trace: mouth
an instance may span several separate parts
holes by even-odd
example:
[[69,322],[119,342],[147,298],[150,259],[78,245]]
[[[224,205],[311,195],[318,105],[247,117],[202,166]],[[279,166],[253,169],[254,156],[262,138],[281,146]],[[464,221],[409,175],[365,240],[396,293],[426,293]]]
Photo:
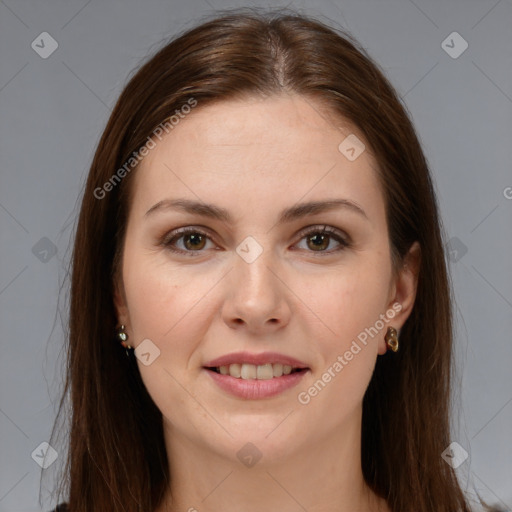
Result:
[[227,354],[204,363],[203,370],[222,391],[232,396],[245,400],[265,399],[275,397],[296,386],[311,369],[301,361],[293,357],[275,352],[252,353],[247,351]]
[[289,365],[278,363],[269,363],[258,365],[247,363],[233,363],[233,364],[204,368],[217,374],[230,376],[237,379],[248,380],[268,380],[285,376],[296,373],[306,372],[309,368],[305,367],[296,367]]

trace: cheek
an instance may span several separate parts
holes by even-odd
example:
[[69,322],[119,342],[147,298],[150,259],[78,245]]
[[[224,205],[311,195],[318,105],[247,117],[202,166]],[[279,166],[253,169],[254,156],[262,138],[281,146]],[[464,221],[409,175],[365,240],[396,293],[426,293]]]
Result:
[[172,351],[173,361],[183,361],[195,348],[189,340],[197,339],[202,327],[200,322],[191,322],[190,318],[197,315],[197,311],[205,307],[207,292],[213,285],[206,275],[201,278],[196,277],[189,271],[178,269],[157,258],[148,257],[143,254],[130,254],[127,250],[127,256],[124,263],[123,277],[135,347],[144,339],[149,338],[157,345],[163,358]]
[[[144,240],[142,235],[136,232],[131,237],[127,235],[127,242],[125,247],[123,265],[123,279],[132,327],[137,330],[144,329],[150,329],[152,334],[160,338],[172,329],[178,320],[188,313],[192,308],[208,291],[208,280],[195,277],[196,272],[191,264],[181,266],[171,262],[161,250],[143,248],[148,242]],[[149,336],[147,332],[137,332],[138,335]]]
[[[124,286],[129,310],[133,344],[136,348],[143,340],[149,339],[157,348],[158,356],[147,365],[137,358],[137,364],[145,386],[158,408],[179,423],[181,421],[173,415],[172,411],[194,408],[195,404],[182,386],[189,389],[188,380],[194,377],[188,371],[197,362],[194,355],[200,343],[205,337],[207,318],[208,292],[215,283],[213,277],[193,278],[193,271],[185,271],[142,254],[127,253],[123,270]],[[203,412],[198,409],[193,414],[199,417]]]
[[360,405],[372,375],[378,352],[378,344],[386,333],[380,315],[384,314],[387,303],[388,268],[385,261],[373,256],[357,265],[348,265],[327,276],[305,280],[302,284],[301,296],[307,298],[305,302],[321,320],[320,327],[323,335],[316,337],[315,349],[319,354],[319,362],[310,386],[299,390],[302,394],[297,401],[310,411],[317,410],[318,414],[325,415],[325,411],[330,411],[326,422],[334,424],[343,420],[347,413]]
[[302,386],[297,392],[297,401],[310,418],[322,417],[325,429],[334,428],[348,418],[360,406],[373,373],[378,352],[378,344],[385,332],[381,330],[373,330],[384,310],[387,289],[385,279],[378,280],[378,276],[383,275],[380,270],[366,267],[359,271],[353,270],[338,273],[336,278],[322,280],[308,287],[308,296],[313,299],[307,303],[322,321],[324,335],[316,338],[314,350],[319,353],[318,364],[307,386]]
[[348,265],[326,275],[301,280],[300,290],[296,293],[304,298],[304,302],[318,317],[322,322],[323,330],[326,334],[327,345],[333,350],[341,350],[348,346],[359,334],[374,325],[380,314],[385,313],[388,289],[387,273],[386,266],[373,261],[371,264]]

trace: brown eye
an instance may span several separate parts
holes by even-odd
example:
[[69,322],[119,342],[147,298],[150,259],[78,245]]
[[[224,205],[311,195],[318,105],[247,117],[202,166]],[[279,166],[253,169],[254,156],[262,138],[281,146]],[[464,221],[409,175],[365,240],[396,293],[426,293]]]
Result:
[[[190,227],[172,231],[161,240],[161,245],[173,252],[185,255],[192,256],[197,255],[205,250],[208,242],[213,243],[210,236],[206,233],[196,228]],[[301,241],[306,238],[306,246],[305,250],[323,255],[329,255],[343,250],[351,245],[349,238],[340,231],[335,228],[324,226],[322,228],[310,229],[302,234]],[[339,246],[326,250],[331,246],[334,241]]]
[[186,234],[182,236],[184,241],[184,245],[187,249],[192,250],[198,250],[203,249],[206,243],[206,238],[202,234],[198,233],[193,233],[191,234]]
[[173,231],[166,236],[164,238],[160,244],[174,252],[193,256],[196,253],[204,252],[207,242],[211,240],[209,236],[202,231],[195,228],[186,228]]
[[[318,255],[331,254],[340,251],[350,246],[350,242],[347,237],[343,235],[343,233],[334,228],[325,226],[322,228],[310,229],[307,231],[302,233],[302,239],[306,239],[306,245],[308,252],[315,252],[320,254]],[[327,250],[331,245],[333,241],[338,244],[338,247],[334,247],[334,249]]]
[[307,237],[308,247],[313,249],[314,251],[319,250],[323,250],[327,248],[329,244],[330,239],[330,235],[320,234],[314,234]]

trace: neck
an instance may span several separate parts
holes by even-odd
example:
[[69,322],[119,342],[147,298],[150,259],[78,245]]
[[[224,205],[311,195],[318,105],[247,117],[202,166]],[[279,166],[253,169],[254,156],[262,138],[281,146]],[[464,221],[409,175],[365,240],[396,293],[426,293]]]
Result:
[[[228,457],[205,446],[201,446],[180,435],[165,423],[167,452],[170,463],[171,487],[166,498],[155,512],[206,512],[222,510],[227,511],[259,512],[263,510],[278,510],[282,512],[296,512],[300,510],[311,512],[390,512],[385,502],[374,494],[365,483],[362,473],[360,453],[361,413],[356,421],[352,421],[342,429],[342,436],[337,432],[332,435],[298,447],[287,456],[272,457],[270,445],[266,445],[261,459],[251,467],[245,467],[236,457]],[[235,455],[239,448],[232,449]]]

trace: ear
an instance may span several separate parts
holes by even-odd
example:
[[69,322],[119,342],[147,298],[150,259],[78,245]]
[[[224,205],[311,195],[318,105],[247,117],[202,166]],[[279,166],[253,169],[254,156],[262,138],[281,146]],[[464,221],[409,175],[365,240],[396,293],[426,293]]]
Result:
[[[396,312],[395,316],[389,322],[386,328],[392,326],[399,331],[405,323],[413,308],[416,296],[418,279],[421,263],[421,247],[416,240],[411,246],[407,254],[404,258],[403,264],[396,277],[392,281],[390,289],[390,299],[387,306],[387,311],[391,310]],[[387,352],[387,348],[384,337],[385,331],[379,341],[379,346],[378,353],[381,355]]]
[[115,279],[113,283],[113,297],[118,323],[120,325],[129,326],[129,315],[124,288],[123,284],[121,279]]

